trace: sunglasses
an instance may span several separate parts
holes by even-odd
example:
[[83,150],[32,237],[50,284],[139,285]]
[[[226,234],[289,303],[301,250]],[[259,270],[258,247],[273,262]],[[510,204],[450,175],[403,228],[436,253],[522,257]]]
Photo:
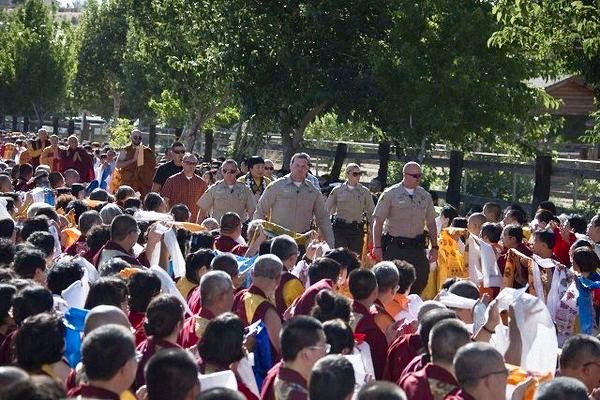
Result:
[[238,172],[235,170],[223,170],[223,173],[226,174],[235,174]]
[[185,150],[173,150],[172,152],[176,154],[185,154]]
[[356,172],[357,171],[353,172],[350,172],[349,174],[355,177],[362,175],[362,172],[360,171]]
[[142,140],[142,137],[140,136],[134,136],[133,139],[136,140]]
[[264,167],[265,170],[272,170],[275,168],[273,167]]
[[404,174],[412,177],[416,179],[420,179],[422,176],[422,174],[414,174],[406,173]]
[[196,161],[184,161],[185,164],[190,165],[196,165],[199,163]]

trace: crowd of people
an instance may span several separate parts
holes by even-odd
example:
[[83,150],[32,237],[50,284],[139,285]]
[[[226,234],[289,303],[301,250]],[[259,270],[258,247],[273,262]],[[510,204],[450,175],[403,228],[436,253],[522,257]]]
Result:
[[36,134],[0,132],[0,399],[11,399],[252,400],[381,400],[600,399],[600,341],[598,335],[600,292],[600,214],[587,221],[583,216],[560,214],[552,202],[543,202],[530,218],[517,203],[504,208],[493,202],[470,208],[464,217],[451,205],[439,206],[421,185],[423,172],[419,163],[405,163],[401,181],[382,189],[375,179],[368,188],[359,182],[364,173],[356,162],[345,165],[343,182],[314,176],[309,154],[293,154],[289,171],[276,170],[273,161],[254,155],[239,164],[231,159],[201,160],[177,140],[160,157],[144,144],[141,131],[133,130],[128,145],[118,149],[99,143],[80,143],[76,136],[62,138],[40,129]]

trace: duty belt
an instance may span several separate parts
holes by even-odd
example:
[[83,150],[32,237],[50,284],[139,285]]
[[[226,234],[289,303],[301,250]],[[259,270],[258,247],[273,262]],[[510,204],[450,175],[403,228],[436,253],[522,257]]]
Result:
[[414,238],[409,238],[398,236],[392,236],[388,234],[383,234],[383,240],[386,244],[386,246],[392,244],[396,245],[400,248],[425,248],[425,238],[426,238],[424,234],[419,235]]
[[350,228],[357,229],[362,228],[364,223],[361,221],[356,221],[348,222],[343,219],[339,218],[334,218],[332,222],[334,227],[346,228]]

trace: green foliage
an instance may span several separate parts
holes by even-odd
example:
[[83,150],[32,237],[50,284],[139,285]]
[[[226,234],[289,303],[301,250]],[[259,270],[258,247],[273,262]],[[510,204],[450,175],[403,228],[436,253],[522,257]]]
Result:
[[428,146],[440,142],[467,151],[502,140],[515,142],[515,133],[519,133],[516,140],[525,143],[532,140],[531,133],[540,134],[539,119],[532,119],[533,111],[544,103],[551,105],[551,99],[540,91],[527,86],[525,82],[533,72],[527,59],[521,56],[517,48],[507,46],[492,48],[488,46],[488,38],[499,28],[493,16],[491,3],[474,0],[429,0],[421,1],[397,0],[391,17],[392,26],[384,40],[373,42],[372,69],[379,93],[370,97],[370,107],[378,125],[403,147]]
[[181,101],[171,92],[167,90],[163,90],[160,96],[160,100],[151,99],[149,102],[149,107],[153,110],[157,117],[159,122],[165,127],[182,127],[185,125],[187,118],[187,112]]
[[371,123],[363,121],[353,122],[355,121],[348,121],[340,122],[337,113],[333,112],[328,112],[316,118],[307,128],[305,134],[305,139],[319,140],[338,141],[375,142],[383,137],[383,132]]
[[9,78],[8,90],[13,104],[11,111],[20,112],[24,114],[34,113],[39,121],[43,120],[48,113],[59,111],[64,103],[68,77],[70,68],[71,42],[72,36],[68,25],[56,23],[53,19],[53,10],[41,0],[28,0],[24,5],[15,10],[14,16],[2,18],[2,22],[11,25],[8,31],[10,44],[7,49],[12,50],[12,56],[8,56],[5,60],[12,62],[13,70],[0,67],[1,72]]
[[228,43],[228,35],[233,34],[225,29],[227,16],[221,8],[221,3],[207,0],[157,0],[150,2],[133,0],[131,13],[132,21],[139,33],[135,43],[136,47],[132,49],[135,58],[143,68],[149,71],[153,80],[162,90],[169,89],[186,110],[191,122],[188,131],[188,149],[192,150],[196,140],[197,132],[202,130],[204,124],[221,111],[233,99],[232,80],[236,69],[224,61],[225,54],[235,48]]
[[213,129],[217,127],[225,128],[229,128],[240,121],[240,114],[239,109],[233,106],[226,107],[220,112],[214,116],[211,120],[207,122],[207,128],[211,128]]
[[569,212],[581,214],[589,220],[600,212],[600,198],[598,195],[600,192],[600,183],[592,180],[585,180],[578,184],[578,194],[584,197],[584,199],[577,201],[577,205],[575,207],[571,206],[566,207],[569,211]]
[[82,108],[107,117],[112,115],[113,119],[118,118],[125,84],[124,66],[128,33],[128,16],[129,0],[111,0],[98,2],[91,0],[86,3],[79,30],[80,39],[77,55],[78,66],[74,85],[76,98]]
[[108,130],[109,136],[109,143],[112,148],[119,148],[124,146],[128,144],[130,139],[129,138],[130,134],[134,127],[131,121],[123,118],[119,118],[113,126]]

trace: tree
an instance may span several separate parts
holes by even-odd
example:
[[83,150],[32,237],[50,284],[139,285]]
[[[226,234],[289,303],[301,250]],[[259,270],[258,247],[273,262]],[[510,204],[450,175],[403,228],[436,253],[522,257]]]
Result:
[[369,100],[369,107],[376,122],[393,141],[406,147],[421,147],[421,154],[432,144],[444,142],[453,147],[472,151],[477,145],[494,143],[500,140],[519,141],[525,146],[529,145],[524,135],[542,135],[547,125],[547,117],[535,117],[533,111],[544,102],[551,107],[551,99],[541,91],[529,87],[526,82],[534,72],[534,66],[511,45],[500,48],[488,46],[488,39],[498,28],[490,3],[476,0],[426,0],[422,1],[396,0],[390,28],[385,39],[373,43],[371,60],[376,92]]
[[12,38],[14,42],[14,78],[12,82],[12,92],[17,111],[27,114],[31,111],[34,112],[40,127],[48,113],[59,111],[64,103],[70,65],[71,43],[70,27],[65,23],[59,24],[53,20],[53,11],[40,0],[28,0],[24,5],[15,11],[14,27],[16,35]]
[[187,134],[187,147],[191,152],[195,145],[197,134],[207,122],[227,106],[234,98],[232,84],[235,71],[223,62],[223,57],[226,52],[231,50],[227,45],[225,25],[224,21],[227,17],[223,13],[219,2],[204,0],[156,0],[151,2],[135,1],[132,15],[140,33],[135,52],[136,59],[143,63],[148,72],[160,88],[159,93],[166,89],[182,104],[188,114],[189,126]]
[[283,167],[287,168],[292,154],[301,148],[306,128],[315,118],[333,107],[342,121],[349,118],[352,112],[363,107],[372,87],[369,65],[370,45],[383,38],[389,22],[391,0],[350,0],[292,1],[286,0],[263,2],[248,0],[228,0],[221,3],[227,10],[231,44],[236,51],[228,53],[232,58],[226,61],[240,72],[236,87],[240,94],[245,118],[250,119],[259,125],[265,121],[278,123],[284,147]]
[[[540,76],[554,78],[564,74],[580,74],[588,84],[595,88],[596,103],[600,102],[600,2],[593,0],[574,1],[570,0],[534,0],[530,1],[508,0],[499,0],[494,7],[494,12],[500,24],[497,32],[494,33],[490,41],[494,46],[519,46],[524,54],[536,64]],[[600,143],[600,115],[597,111],[594,115],[596,122],[595,129],[582,138],[591,143]]]
[[89,0],[86,5],[80,26],[80,42],[77,54],[77,72],[75,78],[75,95],[80,101],[81,107],[105,116],[112,115],[112,120],[115,124],[120,114],[125,84],[124,66],[128,36],[128,20],[129,0],[113,0],[103,1],[99,3],[94,0]]

